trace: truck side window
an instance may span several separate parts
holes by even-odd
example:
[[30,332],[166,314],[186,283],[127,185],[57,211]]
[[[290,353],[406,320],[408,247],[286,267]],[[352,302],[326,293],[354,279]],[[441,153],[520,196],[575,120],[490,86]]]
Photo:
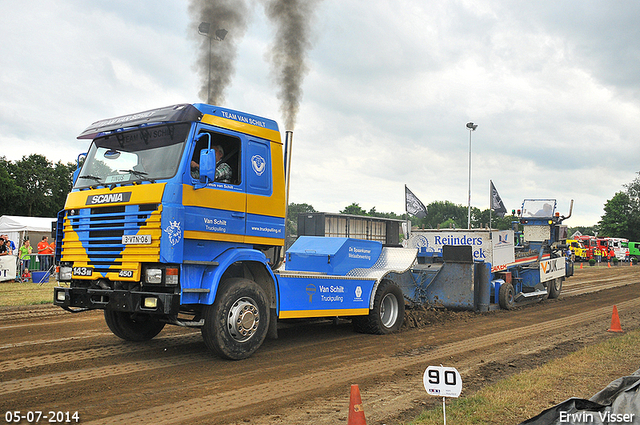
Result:
[[[208,131],[211,137],[211,148],[216,150],[216,157],[217,161],[216,170],[216,182],[238,185],[241,181],[240,168],[240,148],[241,144],[239,138],[223,134]],[[199,162],[201,150],[207,149],[209,142],[208,137],[201,137],[194,149],[190,164],[191,176],[194,180],[199,180]]]

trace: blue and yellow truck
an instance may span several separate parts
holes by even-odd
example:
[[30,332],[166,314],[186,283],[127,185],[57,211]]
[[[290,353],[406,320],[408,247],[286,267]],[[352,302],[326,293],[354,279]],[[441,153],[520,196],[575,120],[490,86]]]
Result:
[[207,347],[227,359],[244,359],[256,351],[267,335],[277,336],[277,320],[322,317],[350,317],[357,331],[384,334],[397,330],[402,324],[405,308],[402,290],[389,276],[408,274],[418,251],[383,245],[380,241],[307,236],[301,237],[284,253],[286,211],[288,186],[285,175],[291,143],[290,131],[283,142],[276,121],[208,104],[181,104],[93,122],[78,138],[93,140],[82,164],[75,173],[73,186],[57,224],[58,285],[54,290],[54,304],[73,312],[102,308],[109,330],[124,340],[143,341],[153,338],[168,324],[200,328]]
[[[495,308],[511,309],[521,302],[559,297],[564,279],[572,275],[572,261],[564,257],[566,230],[553,199],[525,200],[518,216],[523,232],[473,229],[460,231],[442,230],[414,232],[400,247],[398,223],[380,223],[349,216],[324,215],[307,217],[306,230],[285,253],[285,229],[292,132],[286,132],[284,143],[276,121],[208,104],[181,104],[94,122],[78,138],[93,140],[83,162],[74,175],[74,185],[58,218],[56,230],[56,255],[59,285],[54,290],[54,304],[72,312],[102,309],[108,329],[123,340],[142,341],[154,338],[167,324],[200,328],[206,345],[221,357],[237,360],[251,356],[268,336],[277,337],[277,321],[310,318],[350,318],[356,331],[384,335],[398,330],[404,321],[405,305],[428,304],[447,308],[486,311]],[[380,237],[383,227],[388,234],[379,240],[367,239]],[[352,233],[343,231],[353,221]]]

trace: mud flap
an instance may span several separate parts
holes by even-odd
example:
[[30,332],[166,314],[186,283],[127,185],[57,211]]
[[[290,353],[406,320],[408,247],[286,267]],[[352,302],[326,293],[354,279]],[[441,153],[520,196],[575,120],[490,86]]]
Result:
[[277,339],[278,337],[277,324],[278,317],[277,319],[277,313],[276,309],[272,308],[270,310],[270,316],[269,327],[267,333],[267,338],[272,339]]

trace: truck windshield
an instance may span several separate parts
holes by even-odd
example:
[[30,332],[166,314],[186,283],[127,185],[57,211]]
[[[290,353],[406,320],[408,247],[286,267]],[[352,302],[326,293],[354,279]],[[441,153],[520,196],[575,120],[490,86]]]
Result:
[[553,217],[555,210],[556,205],[556,201],[552,199],[546,199],[542,200],[524,200],[522,212],[523,217],[532,217],[549,218]]
[[74,188],[80,188],[99,185],[124,184],[142,181],[152,181],[170,178],[176,174],[190,127],[189,123],[153,126],[124,132],[119,132],[94,139]]

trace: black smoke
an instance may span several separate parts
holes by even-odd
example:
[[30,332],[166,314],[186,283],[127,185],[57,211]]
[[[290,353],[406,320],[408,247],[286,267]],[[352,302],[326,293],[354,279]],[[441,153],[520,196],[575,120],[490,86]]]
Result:
[[[235,61],[237,54],[237,45],[246,32],[249,14],[249,9],[245,0],[190,0],[189,11],[192,21],[192,36],[197,38],[200,45],[196,67],[201,83],[199,94],[200,98],[214,105],[223,105],[225,92],[230,83],[235,72]],[[281,111],[284,116],[286,129],[293,131],[302,95],[302,83],[308,71],[307,54],[311,47],[311,25],[316,4],[321,0],[262,0],[265,6],[266,16],[276,28],[275,38],[267,55],[272,67],[272,75],[278,87],[277,95],[281,102]],[[210,23],[209,36],[200,35],[196,30],[202,22]],[[216,40],[215,31],[222,28],[228,32],[222,41]]]
[[[193,37],[199,39],[199,47],[196,68],[200,78],[201,86],[199,93],[200,98],[214,105],[224,104],[225,92],[235,72],[235,61],[237,54],[237,45],[246,31],[249,13],[247,5],[243,0],[190,0],[189,11],[194,29],[191,33]],[[209,36],[199,35],[197,29],[202,21],[210,24]],[[222,42],[216,39],[215,32],[220,29],[228,31]],[[211,56],[209,49],[211,45]]]
[[286,129],[293,131],[302,95],[302,82],[308,71],[307,54],[312,45],[311,40],[311,25],[315,8],[319,0],[265,0],[266,15],[276,28],[276,38],[272,45],[269,56],[272,65],[273,75],[279,88],[277,97],[282,101],[281,110],[284,115]]

